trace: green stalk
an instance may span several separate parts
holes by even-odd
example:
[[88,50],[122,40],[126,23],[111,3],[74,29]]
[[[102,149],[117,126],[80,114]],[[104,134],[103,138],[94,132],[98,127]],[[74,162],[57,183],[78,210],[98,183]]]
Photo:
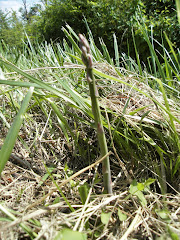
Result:
[[[106,139],[105,135],[101,118],[101,114],[98,101],[98,93],[93,72],[92,63],[92,57],[89,44],[86,39],[82,34],[79,34],[80,43],[80,47],[82,52],[82,60],[86,67],[87,76],[87,80],[89,85],[90,94],[92,106],[92,111],[94,116],[95,124],[95,125],[97,129],[97,135],[100,148],[101,156],[102,157],[108,153],[108,151]],[[112,194],[111,173],[110,169],[109,156],[103,160],[102,165],[104,188],[105,193]]]

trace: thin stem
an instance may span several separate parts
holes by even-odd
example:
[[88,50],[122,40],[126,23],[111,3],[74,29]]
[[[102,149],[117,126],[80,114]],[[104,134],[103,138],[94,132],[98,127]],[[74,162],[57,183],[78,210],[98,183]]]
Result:
[[[93,72],[92,63],[92,57],[89,44],[86,39],[83,35],[79,34],[80,43],[80,47],[82,52],[82,60],[86,67],[87,76],[87,80],[89,85],[90,94],[92,105],[92,111],[94,116],[95,124],[97,131],[97,135],[100,148],[101,156],[102,157],[108,153],[108,149],[106,139],[102,122],[101,118],[101,114],[98,101],[98,93]],[[109,156],[107,156],[102,163],[103,178],[104,184],[104,189],[105,193],[112,194],[112,190],[111,173],[110,169]]]

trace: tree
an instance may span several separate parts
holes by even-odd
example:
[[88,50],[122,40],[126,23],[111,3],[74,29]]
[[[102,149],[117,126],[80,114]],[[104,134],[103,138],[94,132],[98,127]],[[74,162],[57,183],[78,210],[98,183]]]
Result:
[[23,27],[22,23],[19,19],[16,12],[15,11],[4,13],[1,9],[0,12],[0,38],[4,40],[4,42],[8,44],[10,46],[15,46],[20,47],[21,45],[21,41],[20,41],[23,36]]
[[[39,14],[41,10],[41,5],[39,4],[34,5],[34,6],[29,9],[28,8],[25,0],[23,2],[25,7],[20,9],[21,15],[21,17],[19,17],[18,13],[14,11],[2,12],[4,11],[0,10],[0,39],[1,39],[7,44],[11,47],[15,46],[20,49],[22,48],[22,40],[26,42],[26,36],[28,35],[33,44],[33,41],[42,40],[39,29]],[[27,35],[25,33],[26,31]]]
[[20,13],[21,11],[21,15],[24,21],[25,19],[28,23],[29,20],[29,17],[27,4],[26,0],[22,0],[23,4],[23,8],[22,6],[19,10]]
[[23,2],[23,7],[20,8],[19,11],[21,13],[21,17],[25,22],[26,23],[30,24],[32,19],[33,19],[33,17],[38,15],[42,9],[42,8],[41,4],[36,4],[28,9],[28,8],[26,0],[22,0]]
[[[54,40],[62,41],[64,35],[61,29],[67,23],[73,28],[75,32],[80,33],[87,33],[87,29],[84,21],[84,17],[86,18],[89,26],[92,31],[97,46],[99,42],[99,37],[102,37],[108,46],[108,48],[113,56],[113,33],[116,33],[117,37],[121,40],[122,36],[125,36],[127,39],[131,34],[131,20],[137,8],[139,0],[78,0],[74,1],[70,0],[51,0],[50,4],[46,5],[45,10],[41,12],[41,29],[42,33],[47,41]],[[124,42],[122,48],[124,51],[126,47],[126,41],[124,45]]]
[[[19,11],[21,14],[21,18],[23,21],[24,30],[28,36],[32,43],[34,42],[32,41],[37,41],[37,40],[41,41],[42,39],[41,35],[40,37],[39,24],[39,17],[40,13],[42,10],[42,5],[40,4],[36,4],[29,8],[28,8],[26,0],[22,0],[23,2],[23,7],[20,8]],[[25,36],[25,41],[26,39],[26,34]]]
[[2,29],[8,28],[8,24],[9,16],[8,18],[9,12],[6,13],[4,12],[0,9],[0,31],[1,33]]

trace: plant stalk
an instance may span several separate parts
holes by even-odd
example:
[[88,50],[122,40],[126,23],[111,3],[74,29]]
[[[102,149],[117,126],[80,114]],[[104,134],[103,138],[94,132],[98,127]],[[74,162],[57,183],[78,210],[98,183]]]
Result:
[[[95,124],[97,131],[98,142],[100,147],[101,157],[102,157],[108,153],[108,149],[106,139],[102,122],[101,118],[101,114],[98,101],[98,92],[93,72],[92,61],[92,57],[89,44],[86,39],[82,34],[79,34],[80,46],[82,53],[82,60],[86,67],[87,77],[87,81],[88,81],[91,100],[92,106],[92,111],[94,116]],[[112,194],[112,190],[111,173],[110,169],[109,156],[108,156],[103,160],[102,165],[103,176],[104,188],[104,192],[110,194]]]

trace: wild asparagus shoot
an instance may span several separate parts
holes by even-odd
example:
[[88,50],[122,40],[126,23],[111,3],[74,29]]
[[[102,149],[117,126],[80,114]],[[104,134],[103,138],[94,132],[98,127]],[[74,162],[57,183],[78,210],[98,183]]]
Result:
[[[108,151],[106,139],[103,127],[101,118],[101,114],[98,101],[98,92],[93,73],[93,62],[89,44],[86,38],[81,34],[79,34],[80,46],[82,53],[82,60],[86,67],[87,79],[89,86],[91,100],[92,106],[92,111],[94,116],[95,124],[97,131],[98,142],[100,147],[101,157],[102,157],[108,153]],[[111,173],[110,169],[109,156],[107,156],[102,163],[103,178],[104,186],[104,192],[110,194],[112,194]]]

